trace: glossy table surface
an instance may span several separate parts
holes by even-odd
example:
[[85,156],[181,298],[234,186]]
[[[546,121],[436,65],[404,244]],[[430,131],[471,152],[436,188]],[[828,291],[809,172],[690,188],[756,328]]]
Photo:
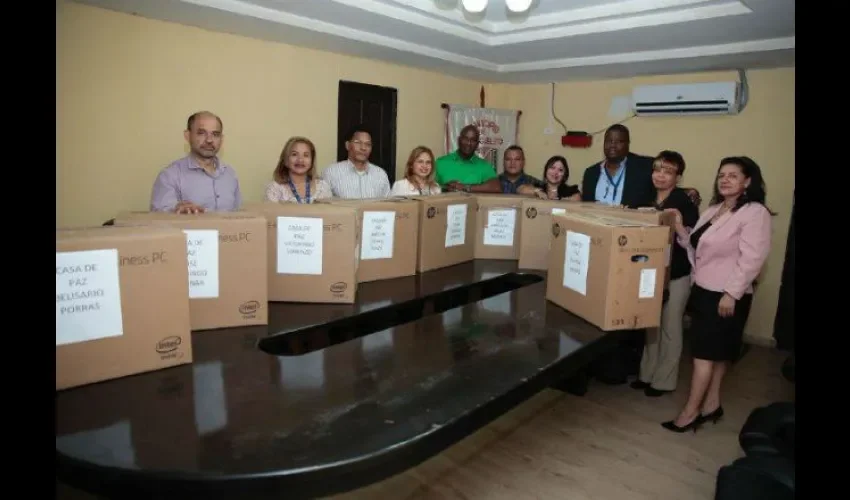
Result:
[[[361,284],[356,305],[270,304],[270,326],[205,331],[193,333],[194,363],[63,391],[56,393],[58,477],[72,485],[116,497],[190,497],[194,495],[252,498],[286,491],[306,497],[364,485],[418,463],[481,426],[565,374],[572,361],[610,335],[545,300],[545,275],[527,274],[525,279],[536,282],[497,295],[498,287],[470,292],[464,287],[515,272],[515,262],[480,260],[411,277]],[[394,312],[394,307],[421,298],[414,312]]]

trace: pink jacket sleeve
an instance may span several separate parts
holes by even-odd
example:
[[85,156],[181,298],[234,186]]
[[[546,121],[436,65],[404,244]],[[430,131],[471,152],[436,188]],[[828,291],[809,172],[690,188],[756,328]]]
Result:
[[765,207],[759,204],[750,204],[747,208],[752,212],[748,221],[742,225],[739,240],[740,255],[736,263],[735,268],[724,286],[724,290],[737,300],[741,298],[759,274],[769,254],[771,241],[771,215]]

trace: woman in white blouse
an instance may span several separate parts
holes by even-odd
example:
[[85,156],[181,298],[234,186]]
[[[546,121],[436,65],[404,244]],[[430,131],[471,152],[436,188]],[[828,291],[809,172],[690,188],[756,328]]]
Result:
[[331,198],[332,192],[329,183],[315,174],[315,146],[308,138],[295,136],[289,139],[284,146],[277,165],[273,173],[274,180],[266,186],[266,201],[285,203],[313,203],[316,199]]
[[407,161],[406,168],[405,178],[395,182],[391,191],[391,196],[431,195],[440,193],[441,189],[435,180],[435,172],[434,165],[435,161],[433,153],[428,147],[423,146],[419,146],[413,149]]

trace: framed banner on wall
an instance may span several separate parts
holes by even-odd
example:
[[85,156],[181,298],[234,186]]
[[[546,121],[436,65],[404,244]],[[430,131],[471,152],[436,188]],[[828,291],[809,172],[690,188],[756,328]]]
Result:
[[466,126],[472,124],[478,128],[480,134],[479,145],[477,153],[480,157],[492,163],[497,173],[501,173],[503,169],[503,155],[506,148],[517,143],[518,137],[518,123],[521,111],[515,110],[469,106],[454,104],[443,104],[446,110],[445,127],[445,154],[457,150],[457,139],[462,129]]

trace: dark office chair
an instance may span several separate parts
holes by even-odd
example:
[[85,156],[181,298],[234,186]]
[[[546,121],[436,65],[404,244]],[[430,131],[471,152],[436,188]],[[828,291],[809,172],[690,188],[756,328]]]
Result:
[[715,500],[790,500],[795,498],[795,469],[794,462],[787,457],[779,456],[772,457],[766,456],[747,456],[736,460],[732,464],[721,467],[717,477],[716,485]]
[[795,404],[791,402],[778,402],[754,409],[739,432],[739,441],[746,455],[719,470],[716,483],[715,500],[781,500],[795,498]]

